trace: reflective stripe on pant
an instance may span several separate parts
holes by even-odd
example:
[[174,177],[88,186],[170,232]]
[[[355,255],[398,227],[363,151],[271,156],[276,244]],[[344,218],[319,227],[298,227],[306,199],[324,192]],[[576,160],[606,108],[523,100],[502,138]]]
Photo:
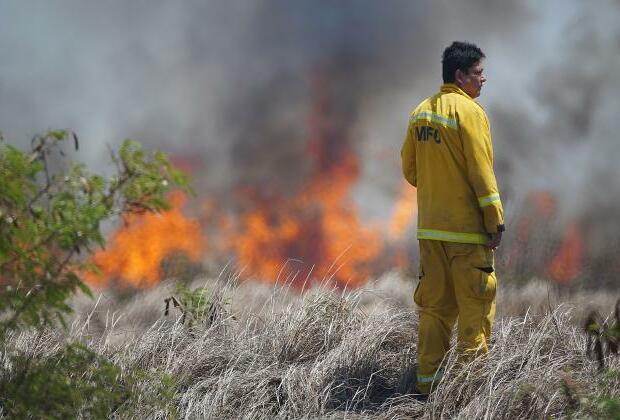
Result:
[[449,346],[453,326],[458,316],[458,347],[465,355],[473,355],[488,352],[487,346],[495,313],[496,277],[493,268],[493,253],[486,245],[452,243],[432,240],[420,240],[420,281],[414,294],[414,300],[417,305],[419,314],[417,368],[418,381],[417,387],[420,392],[429,393],[433,383],[438,381],[441,374],[438,370]]

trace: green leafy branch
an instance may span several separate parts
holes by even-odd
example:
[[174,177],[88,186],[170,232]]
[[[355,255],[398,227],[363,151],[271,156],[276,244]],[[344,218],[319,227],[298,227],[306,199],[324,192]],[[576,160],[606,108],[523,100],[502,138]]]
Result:
[[81,279],[83,272],[97,270],[81,256],[90,254],[95,246],[102,247],[106,244],[100,227],[104,221],[122,214],[160,211],[170,208],[165,196],[172,188],[181,188],[190,192],[187,177],[172,166],[165,154],[160,152],[148,153],[135,141],[125,139],[117,153],[111,151],[111,159],[118,169],[110,179],[89,172],[84,164],[66,161],[64,148],[70,139],[77,150],[79,146],[78,137],[71,131],[55,130],[33,138],[31,151],[24,152],[0,139],[0,260],[0,340],[10,331],[25,327],[52,325],[57,321],[64,325],[66,315],[72,311],[65,301],[79,289],[90,296],[90,290]]

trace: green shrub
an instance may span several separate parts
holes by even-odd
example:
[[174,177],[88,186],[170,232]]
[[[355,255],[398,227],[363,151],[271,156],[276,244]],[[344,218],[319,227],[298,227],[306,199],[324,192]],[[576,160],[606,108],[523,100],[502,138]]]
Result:
[[12,360],[15,367],[11,374],[3,378],[3,388],[4,410],[12,416],[19,418],[30,416],[38,418],[69,418],[78,413],[98,418],[104,417],[110,412],[110,408],[120,405],[123,401],[129,398],[129,392],[118,384],[122,373],[118,367],[79,344],[70,344],[52,356],[34,359],[24,354],[15,355]]
[[56,130],[32,139],[32,150],[26,152],[8,144],[0,136],[0,345],[6,361],[0,373],[0,410],[18,417],[28,414],[35,417],[45,417],[49,412],[59,417],[72,417],[81,413],[97,417],[114,409],[123,401],[131,397],[131,378],[121,378],[120,371],[114,364],[77,343],[71,343],[51,357],[35,358],[7,342],[8,337],[27,330],[40,330],[65,324],[65,318],[71,311],[66,300],[79,290],[90,295],[90,290],[81,278],[84,273],[97,270],[87,260],[94,247],[103,247],[105,243],[101,230],[102,223],[114,217],[129,213],[154,212],[167,209],[166,193],[175,187],[189,191],[187,178],[172,166],[162,152],[148,153],[135,141],[125,140],[117,153],[110,153],[116,168],[114,176],[106,177],[89,172],[84,164],[65,161],[65,144],[71,140],[75,148],[79,147],[77,136],[72,132]]

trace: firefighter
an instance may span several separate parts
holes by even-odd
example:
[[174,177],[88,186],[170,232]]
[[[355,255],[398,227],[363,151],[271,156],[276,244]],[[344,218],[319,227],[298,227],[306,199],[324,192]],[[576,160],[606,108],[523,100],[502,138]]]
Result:
[[413,295],[419,315],[416,387],[421,399],[425,399],[441,378],[443,359],[449,347],[453,327],[458,318],[457,347],[462,357],[468,358],[488,351],[488,344],[495,313],[496,278],[493,253],[500,243],[504,229],[503,209],[493,168],[493,153],[489,122],[484,110],[474,99],[478,97],[486,80],[483,65],[484,53],[475,44],[454,41],[443,53],[442,66],[443,84],[437,94],[426,99],[412,112],[405,140],[401,152],[403,175],[417,190],[418,212],[417,238],[420,246],[419,282]]

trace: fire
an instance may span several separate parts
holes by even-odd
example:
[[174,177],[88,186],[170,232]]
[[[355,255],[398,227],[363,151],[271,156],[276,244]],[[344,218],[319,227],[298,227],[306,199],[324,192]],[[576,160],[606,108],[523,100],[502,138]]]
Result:
[[[290,281],[299,287],[309,278],[330,279],[341,285],[357,286],[364,282],[370,273],[365,265],[380,253],[381,241],[378,231],[362,225],[357,216],[342,197],[332,199],[329,194],[322,196],[318,194],[313,185],[294,198],[282,202],[280,207],[263,208],[243,216],[240,221],[240,232],[233,241],[234,252],[239,260],[239,264],[251,275],[265,281]],[[313,200],[312,205],[305,205]]]
[[170,200],[173,206],[170,210],[157,214],[131,215],[126,218],[126,225],[114,233],[108,242],[106,249],[95,253],[92,260],[101,270],[101,275],[87,275],[87,281],[96,286],[102,286],[114,279],[118,279],[133,287],[151,287],[160,280],[160,267],[164,258],[175,252],[184,252],[190,259],[197,261],[202,255],[204,242],[199,223],[184,216],[181,210],[187,200],[183,193],[178,192],[171,195]]
[[342,286],[357,286],[364,282],[370,273],[365,265],[379,255],[382,245],[378,229],[362,225],[350,201],[344,193],[347,189],[339,191],[338,185],[328,186],[318,182],[309,185],[298,195],[290,199],[280,201],[276,206],[261,207],[242,216],[235,236],[232,241],[233,252],[237,256],[239,264],[252,276],[271,282],[288,280],[301,287],[307,278],[330,279]]
[[203,200],[202,207],[205,229],[197,222],[186,219],[181,212],[185,199],[181,193],[172,197],[173,209],[161,214],[148,214],[129,218],[127,225],[118,230],[111,238],[106,249],[94,255],[93,261],[102,269],[101,277],[89,276],[88,281],[94,285],[104,285],[114,278],[136,287],[149,287],[159,282],[161,261],[173,252],[182,251],[194,260],[200,259],[204,250],[202,234],[207,229],[210,239],[210,257],[234,256],[244,278],[252,278],[270,282],[290,282],[299,289],[312,280],[326,280],[342,287],[357,287],[388,265],[406,266],[407,253],[405,244],[401,242],[390,248],[393,259],[385,258],[386,242],[381,233],[387,231],[400,240],[415,213],[415,189],[403,187],[391,219],[385,224],[362,222],[350,193],[358,177],[358,161],[354,153],[347,153],[334,165],[314,174],[297,194],[291,197],[262,197],[258,191],[245,191],[246,210],[238,214],[227,213],[210,198]]
[[388,227],[388,234],[391,239],[397,240],[402,239],[407,229],[411,225],[414,216],[417,210],[417,190],[405,181],[402,183],[400,195],[396,203],[391,220]]
[[[172,252],[182,251],[195,260],[201,258],[204,249],[202,235],[206,232],[209,238],[209,258],[235,258],[241,277],[270,282],[290,283],[301,289],[315,281],[326,281],[341,287],[357,287],[389,267],[406,265],[408,243],[403,236],[414,217],[416,208],[416,190],[407,184],[403,185],[392,217],[383,223],[363,222],[351,193],[360,175],[360,161],[348,138],[354,112],[337,89],[330,89],[326,74],[319,71],[313,81],[313,96],[308,121],[307,158],[311,164],[310,173],[296,194],[285,196],[241,187],[234,197],[241,199],[228,208],[220,207],[222,201],[208,196],[201,205],[202,227],[198,222],[186,219],[181,212],[184,196],[173,196],[174,209],[159,215],[147,215],[129,218],[127,225],[113,235],[107,249],[96,254],[93,260],[102,270],[103,276],[90,278],[91,284],[102,285],[115,278],[137,287],[147,287],[159,282],[161,261]],[[186,166],[196,167],[189,159]]]
[[584,249],[582,239],[581,230],[577,224],[571,224],[567,230],[563,238],[559,248],[552,260],[549,266],[549,275],[556,281],[563,283],[569,282],[578,276],[581,272]]
[[[310,280],[328,280],[340,286],[355,287],[361,285],[380,270],[393,263],[392,259],[385,258],[386,242],[382,234],[386,230],[386,224],[364,223],[359,215],[350,193],[358,178],[359,164],[357,157],[352,151],[341,148],[342,155],[338,158],[330,156],[331,161],[324,156],[328,143],[321,144],[320,135],[310,146],[318,168],[297,194],[291,197],[262,197],[258,191],[245,191],[246,211],[235,220],[225,217],[219,233],[221,237],[217,242],[227,244],[226,253],[236,255],[238,264],[246,276],[269,282],[289,282],[298,287],[302,287]],[[390,229],[396,229],[400,240],[415,213],[415,188],[403,188],[393,217],[387,224]],[[390,250],[396,257],[398,266],[407,266],[403,259],[407,257],[406,246],[400,242],[400,248]],[[206,213],[213,219],[212,206],[207,206]]]
[[511,247],[505,250],[505,269],[527,276],[545,275],[554,281],[560,283],[567,283],[573,280],[582,273],[585,254],[580,225],[576,223],[569,224],[561,237],[559,244],[553,253],[549,254],[549,244],[554,243],[557,235],[551,227],[553,219],[557,216],[558,208],[557,200],[553,192],[542,190],[530,192],[525,201],[525,206],[515,224],[516,240]]
[[383,248],[383,241],[378,226],[366,225],[361,221],[350,194],[359,176],[359,160],[348,143],[346,129],[330,109],[331,101],[324,80],[320,76],[314,80],[316,97],[309,117],[310,133],[308,140],[308,151],[313,163],[313,170],[308,180],[294,197],[273,197],[268,200],[261,198],[259,192],[250,193],[250,211],[240,216],[232,239],[228,240],[240,266],[251,276],[270,282],[289,281],[298,286],[303,286],[308,279],[330,280],[341,286],[358,286],[367,280],[372,273],[372,263],[380,254]]

